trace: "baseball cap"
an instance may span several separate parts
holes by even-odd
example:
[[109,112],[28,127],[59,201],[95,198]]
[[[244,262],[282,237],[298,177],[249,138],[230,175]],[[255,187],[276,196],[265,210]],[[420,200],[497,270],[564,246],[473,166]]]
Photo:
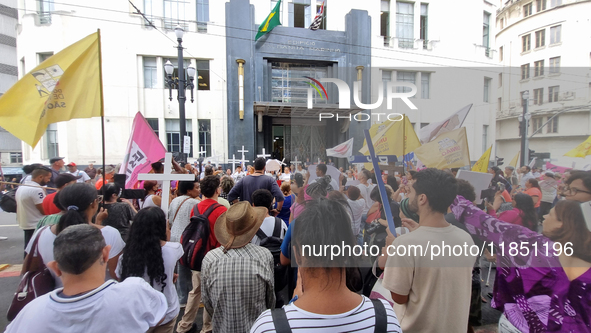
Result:
[[62,160],[65,158],[63,157],[54,157],[49,160],[50,164],[52,164],[60,160]]
[[73,162],[69,162],[71,163],[67,164],[67,166],[72,166],[76,167],[76,164]]

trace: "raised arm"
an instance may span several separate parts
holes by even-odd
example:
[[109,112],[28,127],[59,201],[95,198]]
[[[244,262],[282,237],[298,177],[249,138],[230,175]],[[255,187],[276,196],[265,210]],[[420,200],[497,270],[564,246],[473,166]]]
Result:
[[450,207],[458,222],[465,223],[467,231],[485,241],[494,243],[501,252],[500,254],[506,259],[505,263],[512,265],[535,265],[539,267],[559,264],[553,250],[553,242],[544,236],[533,231],[523,226],[507,223],[487,214],[479,209],[471,202],[458,195]]

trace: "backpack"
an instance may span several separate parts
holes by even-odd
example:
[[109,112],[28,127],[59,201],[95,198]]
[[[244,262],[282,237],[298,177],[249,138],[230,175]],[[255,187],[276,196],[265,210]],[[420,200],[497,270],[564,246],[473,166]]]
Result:
[[283,220],[275,216],[275,224],[272,236],[267,236],[260,228],[256,234],[260,241],[260,246],[267,248],[273,256],[275,265],[280,264],[280,257],[282,240],[281,237],[282,226]]
[[281,245],[283,240],[281,238],[282,226],[283,220],[275,216],[275,224],[272,236],[267,236],[260,228],[256,234],[260,241],[260,246],[267,248],[272,254],[274,261],[274,285],[276,297],[276,308],[280,308],[285,304],[280,292],[288,285],[290,271],[289,266],[284,266],[280,264]]
[[0,201],[0,207],[3,211],[11,213],[16,213],[17,205],[15,197],[16,193],[16,189],[12,189],[1,196]]
[[209,237],[211,232],[210,228],[209,215],[216,209],[223,205],[216,203],[210,206],[203,214],[199,214],[198,205],[194,206],[193,211],[195,215],[191,217],[189,225],[185,229],[182,234],[180,241],[184,251],[183,255],[180,259],[180,264],[193,270],[197,271],[201,271],[201,267],[203,259],[208,252],[213,249],[209,241]]

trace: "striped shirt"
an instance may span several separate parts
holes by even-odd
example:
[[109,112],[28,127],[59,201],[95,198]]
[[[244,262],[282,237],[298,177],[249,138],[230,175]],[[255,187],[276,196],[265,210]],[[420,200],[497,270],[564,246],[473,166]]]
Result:
[[[357,307],[345,313],[333,315],[325,315],[312,313],[298,308],[294,303],[284,306],[287,318],[292,331],[295,332],[324,332],[328,333],[341,332],[354,332],[373,333],[375,325],[375,313],[372,302],[369,298],[362,296],[363,300]],[[251,329],[250,333],[257,333],[276,332],[270,309],[261,314]],[[393,332],[397,333],[401,332],[400,325],[391,305],[386,300],[380,300],[385,306],[387,317],[387,332]]]
[[202,300],[206,309],[212,316],[212,324],[216,332],[226,332],[235,333],[248,331],[258,316],[267,309],[273,308],[275,304],[273,258],[269,249],[249,243],[243,247],[235,249],[230,249],[227,253],[223,254],[223,246],[209,251],[203,259],[201,275]]

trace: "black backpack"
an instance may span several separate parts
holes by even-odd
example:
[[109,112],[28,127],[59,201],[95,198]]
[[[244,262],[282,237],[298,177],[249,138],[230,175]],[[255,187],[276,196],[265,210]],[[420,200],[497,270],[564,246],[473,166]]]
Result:
[[274,285],[276,296],[276,307],[280,307],[284,305],[280,292],[286,287],[289,280],[289,266],[282,266],[280,262],[281,247],[282,241],[281,236],[283,220],[275,216],[275,224],[272,236],[267,236],[260,228],[256,234],[260,241],[260,246],[267,248],[273,256],[274,260]]
[[209,215],[216,209],[223,205],[216,203],[210,206],[203,214],[199,214],[198,205],[194,206],[193,211],[195,215],[191,217],[189,225],[184,230],[180,240],[184,253],[180,260],[180,264],[196,271],[201,271],[201,267],[203,259],[208,252],[213,249],[209,241],[209,237],[211,232],[210,228]]
[[16,193],[16,189],[12,189],[6,193],[1,196],[0,201],[0,207],[3,211],[11,213],[16,213],[17,205],[15,197]]
[[272,236],[267,236],[260,228],[256,234],[260,241],[260,246],[267,248],[273,256],[275,265],[280,264],[280,258],[282,239],[281,240],[282,225],[283,221],[279,218],[275,216],[275,224]]

